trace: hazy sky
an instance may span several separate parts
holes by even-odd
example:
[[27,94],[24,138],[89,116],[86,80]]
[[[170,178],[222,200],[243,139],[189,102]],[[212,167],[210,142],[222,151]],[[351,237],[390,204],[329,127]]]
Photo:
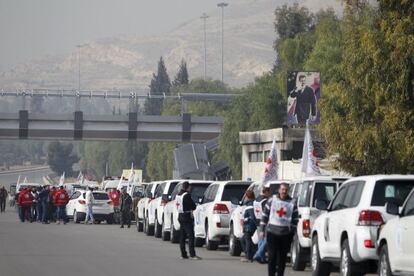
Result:
[[163,33],[192,18],[200,16],[202,13],[217,9],[216,4],[222,1],[216,0],[0,0],[0,71],[7,70],[19,63],[41,56],[68,53],[75,49],[75,45],[91,40],[122,34],[151,35]]

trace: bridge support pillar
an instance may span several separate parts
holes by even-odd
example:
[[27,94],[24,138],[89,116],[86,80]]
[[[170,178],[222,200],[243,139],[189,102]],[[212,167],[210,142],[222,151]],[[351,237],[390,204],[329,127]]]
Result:
[[83,136],[83,112],[81,111],[75,111],[74,114],[74,140],[82,140]]
[[28,137],[28,130],[29,124],[28,115],[28,111],[26,110],[20,110],[19,113],[19,139],[27,139]]
[[138,123],[137,121],[138,117],[138,113],[136,112],[131,112],[127,115],[129,115],[128,128],[128,140],[136,140],[137,138],[137,131]]
[[191,141],[191,114],[189,113],[183,113],[182,116],[183,121],[182,126],[182,141],[185,142]]

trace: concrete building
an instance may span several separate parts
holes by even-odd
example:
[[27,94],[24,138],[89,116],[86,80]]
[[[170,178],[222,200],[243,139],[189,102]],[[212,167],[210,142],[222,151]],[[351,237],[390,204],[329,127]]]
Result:
[[[301,162],[305,129],[303,128],[291,128],[285,127],[283,128],[271,129],[252,132],[239,132],[239,139],[242,146],[242,179],[245,180],[249,178],[255,181],[259,181],[263,178],[266,159],[270,152],[273,140],[275,137],[277,148],[277,153],[279,164],[279,172],[278,170],[279,179],[299,179],[305,176],[301,171]],[[327,160],[324,148],[324,141],[316,130],[311,130],[311,134],[317,158],[321,160],[320,164],[322,174],[327,175],[345,175],[332,169],[331,162]]]

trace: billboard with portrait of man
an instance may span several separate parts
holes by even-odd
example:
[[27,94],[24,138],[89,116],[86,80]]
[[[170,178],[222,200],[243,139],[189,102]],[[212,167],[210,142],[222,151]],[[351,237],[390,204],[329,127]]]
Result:
[[320,72],[298,71],[288,72],[287,81],[288,104],[287,109],[287,121],[288,125],[302,124],[305,125],[308,119],[310,124],[320,124],[320,113],[318,109],[318,104],[321,94]]

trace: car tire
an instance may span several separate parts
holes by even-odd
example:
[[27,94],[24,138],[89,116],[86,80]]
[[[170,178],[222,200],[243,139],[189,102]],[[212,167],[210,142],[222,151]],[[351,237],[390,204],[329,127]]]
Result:
[[230,228],[229,243],[229,252],[231,256],[240,256],[240,255],[242,251],[240,240],[234,235],[234,231],[233,226],[232,224]]
[[353,260],[350,252],[349,243],[347,239],[345,239],[342,244],[341,249],[340,271],[340,275],[345,276],[354,276],[363,275],[363,274],[360,270],[360,266],[356,263]]
[[155,228],[154,230],[154,234],[155,238],[161,238],[162,232],[162,225],[161,225],[158,223],[157,214],[156,215],[154,226]]
[[76,223],[80,223],[80,221],[77,211],[76,213],[76,209],[73,214],[73,221]]
[[383,276],[393,276],[390,265],[388,251],[387,245],[386,244],[382,246],[380,250],[379,260],[378,275]]
[[331,264],[326,262],[323,262],[320,257],[318,242],[318,238],[316,235],[312,240],[311,255],[311,259],[312,275],[315,276],[329,276],[330,274],[331,268]]
[[114,221],[113,214],[109,214],[106,219],[106,223],[109,225],[112,225]]
[[143,222],[138,219],[137,218],[136,224],[138,233],[139,232],[143,232],[144,226],[143,227]]
[[205,228],[206,237],[205,238],[206,249],[211,251],[219,249],[218,248],[218,243],[219,242],[210,240],[209,235],[209,230],[208,232],[209,226],[208,228],[208,223],[206,223]]
[[171,243],[178,243],[180,238],[180,232],[175,229],[174,227],[173,220],[170,221],[172,221],[170,231],[170,239]]
[[205,239],[201,238],[195,237],[195,247],[202,247],[205,243]]
[[169,231],[165,231],[165,225],[164,218],[162,223],[161,230],[161,238],[163,241],[167,241],[170,240],[170,233]]
[[153,236],[154,234],[154,226],[150,226],[149,222],[149,218],[147,216],[145,220],[146,222],[145,224],[147,229],[145,230],[147,230],[146,233],[147,236]]
[[302,248],[299,242],[298,236],[294,235],[292,243],[291,252],[291,257],[292,269],[295,271],[304,271],[306,266],[306,260],[304,260],[305,256],[304,252],[304,248]]

